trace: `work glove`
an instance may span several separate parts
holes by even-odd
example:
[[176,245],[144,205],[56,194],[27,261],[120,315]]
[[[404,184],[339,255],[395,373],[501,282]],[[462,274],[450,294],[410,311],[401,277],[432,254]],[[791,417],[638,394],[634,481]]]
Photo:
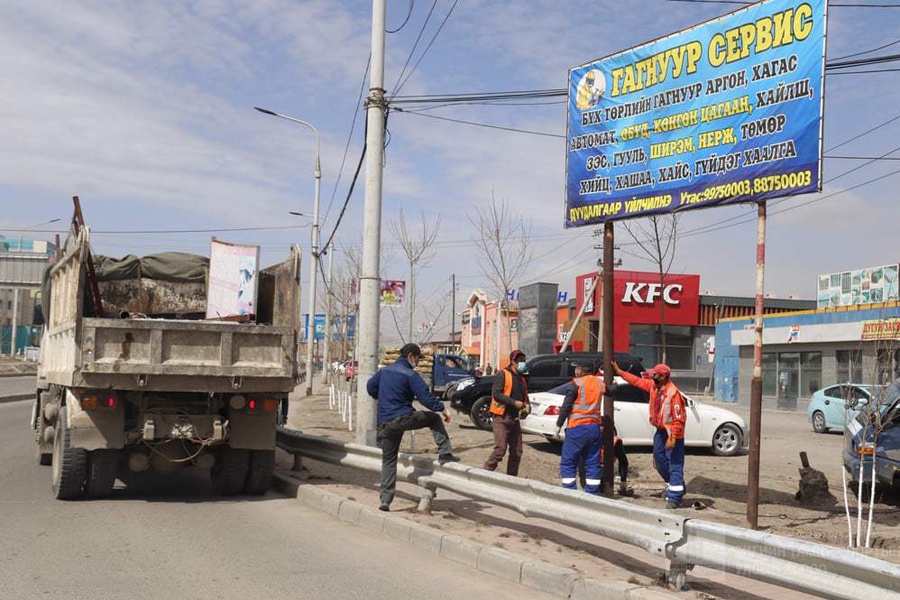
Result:
[[667,441],[665,445],[665,449],[667,450],[671,450],[675,447],[676,439],[674,435],[670,433],[667,439]]
[[526,418],[531,412],[531,408],[530,403],[524,403],[523,407],[520,411],[519,414],[519,418],[522,419]]

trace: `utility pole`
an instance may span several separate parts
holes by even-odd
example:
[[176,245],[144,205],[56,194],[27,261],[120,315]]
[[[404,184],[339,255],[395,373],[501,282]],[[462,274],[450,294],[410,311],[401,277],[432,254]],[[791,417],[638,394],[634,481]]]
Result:
[[749,527],[755,530],[758,526],[759,482],[761,443],[762,374],[762,353],[764,297],[765,247],[766,219],[766,202],[761,200],[758,205],[757,240],[756,259],[757,257],[756,276],[754,363],[750,392],[750,434],[748,468],[747,503],[747,519]]
[[326,288],[327,299],[326,306],[325,321],[324,356],[323,360],[322,377],[324,385],[330,382],[331,365],[332,317],[332,300],[333,294],[332,285],[334,246],[333,242],[326,250],[328,257],[328,268]]
[[[614,306],[613,302],[614,270],[614,230],[612,221],[606,221],[604,225],[602,295],[602,314],[603,330],[602,337],[604,372],[604,382],[607,389],[613,382],[613,372],[611,363],[614,359]],[[610,395],[606,395],[603,402],[603,439],[604,459],[602,483],[602,492],[606,495],[613,495],[615,474],[614,467],[614,398]]]
[[408,303],[408,337],[406,341],[408,343],[413,343],[414,325],[414,264],[411,260],[409,263],[409,281],[408,281],[405,295],[405,299]]
[[451,275],[451,333],[451,341],[454,341],[455,329],[455,322],[456,290],[456,282],[455,273]]
[[365,383],[376,373],[379,344],[380,320],[380,303],[379,299],[380,273],[382,186],[384,151],[384,131],[387,107],[385,99],[384,79],[386,0],[373,0],[370,90],[366,101],[367,123],[366,181],[364,211],[364,232],[359,311],[357,322],[358,331],[357,418],[356,439],[358,443],[374,446],[377,414],[375,401],[368,396]]

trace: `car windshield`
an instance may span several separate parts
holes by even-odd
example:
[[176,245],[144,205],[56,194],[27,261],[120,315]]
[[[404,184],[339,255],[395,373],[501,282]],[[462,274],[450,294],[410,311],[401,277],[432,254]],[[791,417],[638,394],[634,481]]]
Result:
[[462,361],[459,357],[453,356],[448,355],[443,357],[445,366],[449,368],[466,369]]

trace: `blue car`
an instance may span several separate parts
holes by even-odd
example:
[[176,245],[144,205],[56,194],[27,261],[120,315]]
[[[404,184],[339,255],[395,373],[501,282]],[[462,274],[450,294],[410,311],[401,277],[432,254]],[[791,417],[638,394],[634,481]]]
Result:
[[844,383],[826,387],[813,393],[808,408],[808,421],[816,433],[825,433],[831,429],[843,430],[845,423],[845,419],[852,419],[870,402],[873,396],[880,397],[883,386],[878,386],[866,384]]
[[848,420],[844,433],[845,443],[843,454],[844,467],[850,476],[851,484],[855,487],[861,479],[866,485],[872,482],[872,464],[874,459],[875,467],[874,479],[877,484],[900,489],[900,378],[885,389],[881,398],[877,398],[867,408],[862,410],[853,418]]

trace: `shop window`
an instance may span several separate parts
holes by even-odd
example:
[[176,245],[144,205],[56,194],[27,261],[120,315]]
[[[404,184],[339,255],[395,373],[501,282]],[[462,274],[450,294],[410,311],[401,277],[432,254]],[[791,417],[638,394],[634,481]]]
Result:
[[895,352],[888,349],[878,349],[876,352],[876,383],[883,384],[887,384],[891,382],[894,369],[894,360]]
[[837,381],[842,382],[849,382],[862,383],[862,350],[836,350],[836,371]]
[[[674,370],[694,370],[694,338],[692,326],[665,326],[667,358],[665,362]],[[661,337],[658,325],[640,324],[632,324],[630,332],[630,341],[631,353],[641,357],[645,365],[652,365],[662,362],[662,350]]]
[[800,386],[801,394],[808,396],[822,387],[822,352],[801,352],[800,369]]
[[774,353],[763,353],[762,358],[762,394],[765,396],[775,396],[777,393],[777,355]]

